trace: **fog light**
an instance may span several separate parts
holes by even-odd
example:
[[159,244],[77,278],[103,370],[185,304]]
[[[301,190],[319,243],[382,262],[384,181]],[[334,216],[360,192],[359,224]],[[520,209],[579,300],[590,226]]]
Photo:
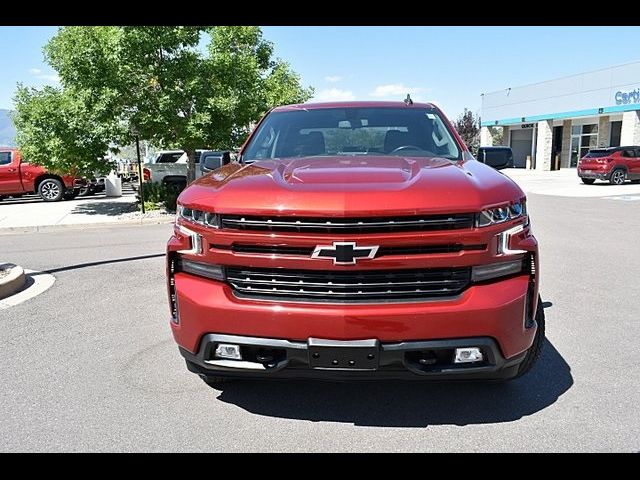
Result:
[[218,344],[215,351],[215,357],[228,359],[241,360],[242,358],[239,345],[231,344]]
[[454,363],[466,363],[479,362],[483,360],[483,355],[479,348],[475,347],[469,347],[465,348],[456,348],[455,351]]

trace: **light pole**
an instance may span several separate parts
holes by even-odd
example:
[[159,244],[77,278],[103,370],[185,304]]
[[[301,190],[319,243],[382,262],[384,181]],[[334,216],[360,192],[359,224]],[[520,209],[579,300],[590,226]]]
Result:
[[145,214],[144,192],[143,187],[143,172],[141,164],[141,160],[139,140],[139,134],[135,128],[134,128],[133,132],[135,136],[136,148],[137,159],[138,171],[139,193],[140,197],[141,207],[142,214]]

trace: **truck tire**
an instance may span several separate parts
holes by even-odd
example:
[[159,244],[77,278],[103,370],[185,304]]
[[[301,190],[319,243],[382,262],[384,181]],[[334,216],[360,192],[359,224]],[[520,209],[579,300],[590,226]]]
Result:
[[38,189],[38,193],[41,198],[46,202],[54,202],[59,201],[64,197],[65,188],[63,184],[59,179],[53,178],[47,178],[40,182]]
[[79,194],[79,190],[73,190],[75,191],[65,193],[63,196],[64,200],[72,200],[76,198]]
[[92,186],[86,185],[88,186],[81,187],[78,194],[79,197],[86,197],[94,194],[94,189]]
[[531,369],[536,362],[542,350],[545,339],[545,316],[540,295],[538,298],[537,308],[535,316],[535,320],[537,324],[537,329],[532,346],[528,350],[524,360],[519,366],[517,373],[512,379],[518,378],[524,375],[531,370]]

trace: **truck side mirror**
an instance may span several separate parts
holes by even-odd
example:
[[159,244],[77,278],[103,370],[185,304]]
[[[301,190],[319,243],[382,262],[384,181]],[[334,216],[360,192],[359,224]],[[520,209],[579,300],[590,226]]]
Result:
[[200,163],[200,168],[203,173],[208,173],[222,166],[223,164],[223,156],[211,154],[206,154]]

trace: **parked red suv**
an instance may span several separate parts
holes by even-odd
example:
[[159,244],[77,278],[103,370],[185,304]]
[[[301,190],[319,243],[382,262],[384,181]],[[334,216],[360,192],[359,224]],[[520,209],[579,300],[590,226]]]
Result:
[[212,386],[228,377],[359,379],[388,378],[418,379],[509,379],[527,373],[538,356],[544,339],[544,316],[539,296],[538,245],[531,231],[523,191],[505,175],[475,160],[442,112],[431,104],[392,102],[350,102],[283,106],[272,110],[263,118],[240,151],[238,160],[194,182],[181,193],[174,232],[167,245],[167,273],[172,332],[189,369]]
[[81,188],[87,184],[86,180],[72,175],[60,175],[49,172],[43,167],[30,164],[21,158],[20,152],[14,148],[0,147],[0,199],[5,196],[18,196],[28,193],[37,193],[44,201],[49,202],[75,198],[79,193]]
[[578,163],[577,172],[583,183],[588,184],[593,184],[596,179],[607,180],[612,184],[619,185],[623,184],[627,178],[634,183],[640,183],[640,146],[621,146],[607,148],[590,150]]

